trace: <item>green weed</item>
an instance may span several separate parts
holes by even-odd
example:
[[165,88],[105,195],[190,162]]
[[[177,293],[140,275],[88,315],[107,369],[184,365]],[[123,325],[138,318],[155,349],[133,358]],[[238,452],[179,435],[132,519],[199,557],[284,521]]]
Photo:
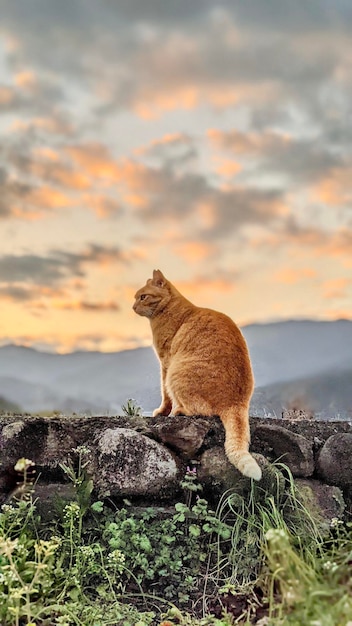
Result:
[[142,417],[142,408],[138,405],[134,399],[131,398],[126,401],[126,404],[122,405],[121,408],[124,414],[125,415],[129,417]]

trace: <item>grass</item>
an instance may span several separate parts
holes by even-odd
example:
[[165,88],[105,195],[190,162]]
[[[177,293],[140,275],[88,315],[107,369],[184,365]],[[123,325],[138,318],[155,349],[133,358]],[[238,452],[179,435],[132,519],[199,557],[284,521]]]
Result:
[[[260,484],[253,481],[246,498],[230,490],[221,497],[216,510],[212,510],[202,493],[195,471],[189,469],[182,483],[185,499],[169,510],[161,507],[134,508],[126,501],[120,505],[92,500],[93,484],[87,473],[86,448],[77,448],[77,464],[62,466],[75,488],[76,499],[68,503],[58,503],[58,514],[54,522],[44,524],[39,517],[30,490],[23,488],[22,498],[3,505],[0,514],[0,625],[5,626],[201,626],[264,625],[352,626],[352,584],[350,574],[352,562],[352,529],[350,524],[335,520],[328,535],[322,536],[318,525],[303,505],[288,469],[282,465],[271,465]],[[22,459],[23,468],[31,467]],[[22,480],[27,480],[26,468]]]

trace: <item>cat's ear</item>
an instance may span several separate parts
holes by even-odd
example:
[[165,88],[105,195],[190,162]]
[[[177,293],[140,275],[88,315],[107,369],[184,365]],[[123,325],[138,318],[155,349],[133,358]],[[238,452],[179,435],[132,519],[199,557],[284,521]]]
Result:
[[166,279],[165,278],[160,270],[154,270],[153,273],[153,285],[159,287],[164,287],[166,283]]

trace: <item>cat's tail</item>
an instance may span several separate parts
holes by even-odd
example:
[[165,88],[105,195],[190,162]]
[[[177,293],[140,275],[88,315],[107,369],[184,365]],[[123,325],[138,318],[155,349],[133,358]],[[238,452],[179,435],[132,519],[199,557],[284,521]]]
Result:
[[233,465],[244,475],[259,481],[262,476],[262,471],[258,464],[248,450],[250,438],[249,428],[248,411],[248,407],[233,407],[225,411],[220,416],[225,429],[225,451],[228,458]]

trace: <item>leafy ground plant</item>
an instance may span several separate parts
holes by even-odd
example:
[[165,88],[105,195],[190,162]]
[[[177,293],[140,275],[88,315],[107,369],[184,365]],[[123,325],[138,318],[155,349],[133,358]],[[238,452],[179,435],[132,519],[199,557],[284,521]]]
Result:
[[[42,539],[41,534],[48,536],[49,529],[42,526],[35,510],[35,504],[31,497],[2,506],[0,514],[0,622],[2,626],[72,626],[103,626],[124,624],[128,626],[148,626],[153,622],[154,612],[139,611],[132,605],[122,603],[116,589],[123,563],[123,556],[108,550],[95,542],[86,543],[83,530],[83,519],[87,512],[87,493],[91,491],[89,481],[85,475],[84,451],[78,450],[78,469],[76,474],[71,465],[66,468],[67,474],[74,482],[78,499],[69,503],[64,507],[61,522],[48,539]],[[92,583],[97,580],[104,581],[100,593],[93,589]]]

